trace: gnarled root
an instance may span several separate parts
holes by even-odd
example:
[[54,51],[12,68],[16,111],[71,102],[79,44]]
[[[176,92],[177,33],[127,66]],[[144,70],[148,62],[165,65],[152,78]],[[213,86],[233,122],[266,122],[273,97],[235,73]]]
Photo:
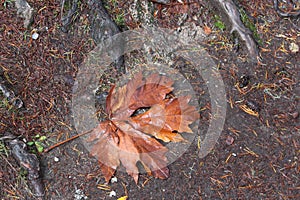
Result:
[[28,152],[28,151],[27,147],[25,143],[14,136],[10,134],[0,138],[0,140],[5,140],[6,144],[7,143],[11,150],[11,152],[14,157],[17,161],[19,165],[28,171],[28,179],[34,191],[34,195],[37,197],[43,197],[45,194],[45,189],[40,174],[40,164],[38,159],[36,155]]
[[245,27],[240,18],[240,14],[236,6],[232,0],[217,0],[217,2],[228,17],[231,23],[231,33],[235,31],[239,34],[240,38],[245,42],[249,53],[249,57],[251,61],[257,61],[259,51],[258,50],[257,45],[254,39],[253,39],[251,31],[247,28]]
[[274,8],[278,14],[279,15],[282,17],[296,17],[300,15],[300,3],[299,1],[297,2],[292,1],[291,3],[294,5],[292,6],[297,8],[296,9],[289,12],[286,12],[280,9],[278,3],[279,3],[278,0],[273,0],[274,4]]

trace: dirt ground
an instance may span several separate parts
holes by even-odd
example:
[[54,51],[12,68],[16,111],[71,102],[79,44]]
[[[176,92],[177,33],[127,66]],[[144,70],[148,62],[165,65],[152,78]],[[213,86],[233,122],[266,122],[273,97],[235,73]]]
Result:
[[[204,158],[198,158],[198,135],[187,151],[177,160],[169,166],[170,178],[163,180],[152,178],[142,174],[137,186],[130,176],[120,170],[116,172],[117,182],[106,185],[96,159],[90,156],[80,140],[76,139],[46,153],[37,153],[41,161],[42,169],[42,176],[46,189],[45,199],[116,199],[126,196],[131,199],[300,199],[300,193],[300,147],[299,99],[300,95],[300,52],[295,50],[295,46],[300,46],[300,18],[280,18],[273,7],[273,1],[238,1],[256,27],[259,43],[260,58],[258,63],[247,62],[247,50],[241,41],[238,51],[228,29],[223,30],[217,23],[219,14],[205,1],[182,1],[190,3],[184,5],[175,0],[169,5],[153,4],[146,1],[129,0],[124,2],[111,0],[105,2],[106,8],[122,31],[131,30],[145,24],[151,23],[157,26],[175,30],[182,26],[179,21],[191,23],[206,30],[207,36],[201,43],[214,60],[225,84],[228,104],[224,129],[214,149]],[[24,102],[25,107],[18,111],[9,105],[1,93],[0,98],[0,136],[7,132],[20,136],[27,141],[37,142],[41,136],[46,136],[41,145],[47,147],[77,134],[73,125],[71,109],[72,88],[78,68],[88,53],[96,46],[89,33],[88,7],[85,2],[79,0],[78,11],[74,16],[68,32],[61,31],[61,15],[62,7],[59,0],[39,1],[27,1],[35,10],[34,21],[29,29],[23,28],[23,19],[19,17],[13,1],[1,0],[0,11],[0,39],[1,47],[0,74]],[[24,171],[10,154],[10,149],[0,140],[0,199],[35,199]],[[192,84],[198,96],[201,116],[199,124],[201,131],[205,131],[209,125],[211,114],[210,98],[205,83],[200,76],[196,78]],[[119,75],[116,70],[108,69],[99,84],[103,88],[109,88],[108,79],[116,79]],[[178,59],[173,66],[187,76],[192,73],[188,69],[192,68]],[[33,29],[38,29],[39,37],[35,40],[31,38]],[[134,53],[124,58],[132,61]],[[150,14],[143,10],[147,4]],[[32,144],[31,151],[36,150]],[[135,14],[137,8],[142,9]]]

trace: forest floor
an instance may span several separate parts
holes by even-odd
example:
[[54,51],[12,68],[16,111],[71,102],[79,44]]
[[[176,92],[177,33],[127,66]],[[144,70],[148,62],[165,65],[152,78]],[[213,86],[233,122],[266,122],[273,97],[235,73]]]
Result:
[[[127,1],[108,0],[105,5],[115,22],[123,31],[132,30],[148,23],[160,27],[177,30],[188,24],[204,30],[205,37],[200,43],[213,59],[224,81],[227,97],[227,108],[225,124],[222,133],[212,151],[205,158],[199,158],[198,134],[184,154],[169,166],[171,176],[165,180],[155,179],[142,174],[137,185],[129,175],[121,171],[116,172],[117,182],[106,184],[96,159],[90,156],[79,138],[47,152],[35,153],[40,157],[42,168],[42,176],[46,190],[45,199],[116,199],[126,196],[130,199],[287,199],[300,199],[300,125],[299,121],[300,75],[300,18],[281,18],[274,9],[272,1],[251,1],[239,0],[239,6],[244,9],[250,25],[255,27],[260,54],[260,59],[258,63],[247,62],[247,50],[241,41],[237,51],[235,41],[224,25],[220,14],[204,1],[190,1],[184,5],[178,1],[173,1],[168,5],[131,0]],[[24,108],[17,110],[9,105],[2,94],[0,94],[0,136],[7,132],[14,134],[34,143],[30,148],[34,151],[36,146],[41,145],[47,147],[77,134],[73,122],[71,110],[72,90],[78,68],[90,51],[96,46],[91,38],[89,30],[88,5],[80,1],[78,11],[74,17],[69,32],[61,32],[61,15],[62,7],[59,0],[39,1],[27,1],[35,9],[34,22],[28,30],[23,27],[23,19],[17,16],[17,11],[13,1],[1,0],[0,11],[0,37],[1,49],[0,72],[8,84],[24,102]],[[25,173],[11,155],[8,147],[0,140],[0,199],[35,199]],[[194,88],[199,97],[200,117],[199,125],[202,132],[206,131],[210,123],[211,111],[210,96],[202,78],[198,77],[199,85]],[[99,82],[100,87],[107,89],[120,75],[115,69],[108,69]],[[188,67],[176,57],[173,67],[188,76]],[[139,59],[139,53],[125,55],[127,65]],[[38,29],[39,37],[32,40],[33,29]],[[46,136],[46,140],[38,141],[42,136]]]

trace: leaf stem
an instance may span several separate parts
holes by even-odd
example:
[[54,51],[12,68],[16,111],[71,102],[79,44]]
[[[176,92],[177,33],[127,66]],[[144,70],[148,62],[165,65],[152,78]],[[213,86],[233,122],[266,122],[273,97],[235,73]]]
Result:
[[71,137],[72,138],[69,138],[63,141],[57,143],[51,146],[44,150],[44,153],[47,153],[53,149],[59,146],[75,139],[86,134],[90,133],[92,130],[90,130],[85,132],[84,132]]

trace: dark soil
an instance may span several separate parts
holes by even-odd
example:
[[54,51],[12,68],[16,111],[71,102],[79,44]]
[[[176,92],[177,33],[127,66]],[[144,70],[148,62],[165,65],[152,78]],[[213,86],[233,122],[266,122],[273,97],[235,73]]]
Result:
[[[145,3],[152,6],[153,16],[151,23],[163,28],[177,29],[179,20],[186,16],[184,20],[202,27],[209,26],[213,32],[201,43],[215,61],[222,76],[226,89],[228,103],[225,125],[217,144],[205,158],[198,158],[198,134],[186,153],[169,166],[171,176],[166,180],[155,179],[144,174],[140,176],[139,184],[137,186],[131,177],[122,171],[116,172],[117,182],[106,185],[96,159],[90,156],[79,138],[45,153],[37,153],[41,161],[43,178],[46,189],[45,199],[86,199],[117,199],[125,195],[130,199],[293,199],[300,199],[300,167],[299,163],[300,147],[299,99],[300,95],[300,52],[292,52],[290,48],[291,42],[300,45],[300,18],[280,18],[274,9],[272,1],[238,1],[240,7],[244,9],[256,26],[257,32],[262,42],[259,46],[260,60],[256,65],[247,61],[247,52],[242,42],[237,52],[235,42],[228,30],[221,31],[215,24],[215,13],[211,6],[201,1],[190,2],[185,6],[174,0],[168,5]],[[78,68],[88,54],[95,46],[89,31],[88,5],[80,1],[77,12],[73,19],[68,32],[64,32],[60,29],[61,6],[58,0],[42,1],[27,1],[36,11],[33,24],[29,30],[23,28],[23,20],[17,16],[13,1],[1,0],[0,11],[1,18],[0,29],[0,58],[0,76],[4,77],[7,85],[24,101],[25,107],[18,110],[9,105],[1,93],[0,98],[0,137],[8,132],[20,137],[27,141],[37,141],[37,135],[48,137],[42,143],[45,148],[77,134],[73,125],[71,109],[72,88]],[[13,158],[8,147],[0,139],[0,199],[35,199],[24,171]],[[105,5],[112,17],[122,30],[130,30],[146,23],[143,15],[136,19],[132,14],[133,0],[125,1],[105,1]],[[199,77],[191,81],[199,97],[200,115],[200,130],[205,132],[209,124],[211,116],[210,101],[205,82]],[[98,85],[109,90],[110,85],[119,75],[115,69],[108,69]],[[179,59],[173,66],[187,76],[193,67],[185,65]],[[31,31],[38,28],[39,37],[36,41],[31,38]],[[129,61],[135,53],[124,56]],[[109,197],[111,191],[115,191],[117,196]],[[31,145],[31,151],[37,150]]]

